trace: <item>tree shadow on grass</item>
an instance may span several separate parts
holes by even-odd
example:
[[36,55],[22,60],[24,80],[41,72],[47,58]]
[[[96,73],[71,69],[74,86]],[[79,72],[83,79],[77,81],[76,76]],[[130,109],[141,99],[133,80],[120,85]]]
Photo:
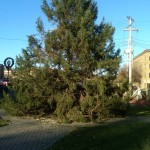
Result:
[[130,108],[128,114],[128,115],[133,116],[150,116],[150,106],[130,106]]
[[132,123],[134,122],[126,123],[119,123],[104,125],[105,126],[89,127],[79,128],[79,129],[73,132],[66,137],[55,144],[48,150],[62,150],[60,149],[69,150],[85,150],[83,149],[90,150],[146,150],[150,149],[150,123],[144,123],[140,122]]

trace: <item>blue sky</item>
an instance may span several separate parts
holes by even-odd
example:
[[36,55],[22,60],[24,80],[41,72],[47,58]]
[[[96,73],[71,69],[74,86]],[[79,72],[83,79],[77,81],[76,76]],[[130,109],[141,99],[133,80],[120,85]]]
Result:
[[[36,25],[35,23],[38,17],[41,17],[45,25],[46,29],[52,29],[51,25],[47,21],[45,16],[42,12],[40,6],[42,4],[42,0],[1,0],[0,5],[0,63],[3,63],[4,59],[8,57],[11,57],[15,59],[16,55],[21,54],[21,49],[26,48],[27,44],[27,35],[34,34],[36,33]],[[114,38],[116,45],[116,49],[120,48],[123,56],[123,61],[125,61],[125,56],[123,53],[126,48],[127,48],[128,32],[122,30],[128,26],[128,21],[127,16],[131,16],[134,20],[133,27],[139,28],[139,32],[133,32],[133,44],[134,56],[135,56],[144,50],[150,48],[150,17],[149,12],[150,0],[96,0],[98,5],[98,11],[99,9],[97,23],[99,23],[104,16],[106,22],[112,23],[112,24],[116,29],[114,36]]]
[[123,63],[125,63],[126,59],[126,55],[124,54],[124,50],[127,49],[127,42],[129,33],[126,31],[122,31],[126,28],[127,28],[129,22],[128,21],[127,16],[131,16],[134,20],[133,27],[137,28],[140,30],[137,32],[134,31],[132,35],[133,41],[133,52],[134,50],[133,56],[135,56],[142,52],[142,51],[146,49],[150,49],[150,17],[149,12],[150,0],[97,0],[98,4],[99,12],[99,18],[101,18],[101,16],[104,16],[106,22],[110,22],[116,29],[114,36],[115,41],[116,49],[119,48],[121,49],[121,53],[123,57]]

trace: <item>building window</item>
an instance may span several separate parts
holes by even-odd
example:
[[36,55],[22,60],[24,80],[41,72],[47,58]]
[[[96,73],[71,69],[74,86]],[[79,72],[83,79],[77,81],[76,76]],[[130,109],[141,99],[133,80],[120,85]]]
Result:
[[149,59],[150,61],[150,57],[149,55]]
[[149,74],[149,79],[150,77],[150,72]]
[[149,70],[150,68],[150,63],[149,65]]

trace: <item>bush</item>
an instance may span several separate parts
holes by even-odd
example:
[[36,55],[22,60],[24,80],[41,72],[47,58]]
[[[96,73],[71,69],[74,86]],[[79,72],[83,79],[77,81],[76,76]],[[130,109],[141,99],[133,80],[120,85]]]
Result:
[[123,99],[124,98],[120,99],[121,98],[117,95],[113,95],[110,100],[109,103],[109,105],[110,113],[114,115],[115,116],[125,116],[126,115],[129,108],[129,102],[128,104],[129,98]]
[[66,91],[62,93],[57,93],[55,96],[56,104],[56,108],[55,112],[56,114],[59,118],[64,117],[65,117],[69,110],[71,110],[73,108],[74,100],[73,94],[67,91]]
[[[99,77],[94,77],[90,79],[86,78],[83,80],[79,81],[75,79],[74,80],[65,78],[64,74],[62,72],[58,72],[55,70],[48,73],[39,71],[35,72],[36,76],[30,76],[22,80],[17,79],[17,78],[13,80],[13,85],[14,86],[10,87],[8,94],[4,94],[4,97],[2,103],[3,106],[6,110],[15,115],[45,115],[49,114],[49,115],[53,114],[64,122],[69,122],[76,121],[74,122],[99,121],[107,118],[119,116],[124,116],[128,109],[128,96],[125,100],[123,97],[123,93],[120,87],[119,87],[114,84],[106,82],[105,80]],[[42,80],[47,79],[44,81]]]
[[[80,96],[80,103],[79,105],[83,114],[88,117],[91,121],[98,120],[98,121],[107,118],[119,116],[123,116],[127,113],[129,101],[129,97],[124,98],[123,96],[124,90],[122,90],[122,87],[119,87],[115,84],[108,84],[108,81],[106,84],[105,80],[102,79],[98,77],[94,77],[94,78],[89,80],[89,79],[84,81],[83,85],[84,93],[86,94]],[[108,85],[110,86],[105,86]]]
[[71,109],[70,109],[66,116],[67,116],[68,120],[70,120],[72,122],[86,122],[87,121],[83,114],[82,113],[79,109],[79,107],[75,107]]
[[20,107],[22,106],[18,104],[20,103],[16,103],[10,96],[5,94],[4,97],[4,99],[3,99],[1,104],[2,108],[3,108],[9,113],[13,115],[15,115],[20,116],[24,114],[24,109],[21,108],[25,106]]

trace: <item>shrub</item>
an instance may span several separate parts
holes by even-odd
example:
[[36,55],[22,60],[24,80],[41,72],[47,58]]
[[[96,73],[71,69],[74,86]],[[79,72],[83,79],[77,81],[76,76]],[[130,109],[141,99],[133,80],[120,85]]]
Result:
[[83,114],[82,113],[79,109],[79,107],[75,107],[71,109],[70,109],[66,116],[67,116],[68,120],[70,120],[72,122],[86,122],[87,121]]
[[57,93],[55,96],[56,104],[56,108],[55,112],[57,116],[61,118],[62,117],[67,116],[65,115],[69,112],[68,111],[72,109],[74,103],[74,99],[73,94],[68,91],[66,91],[62,93]]

